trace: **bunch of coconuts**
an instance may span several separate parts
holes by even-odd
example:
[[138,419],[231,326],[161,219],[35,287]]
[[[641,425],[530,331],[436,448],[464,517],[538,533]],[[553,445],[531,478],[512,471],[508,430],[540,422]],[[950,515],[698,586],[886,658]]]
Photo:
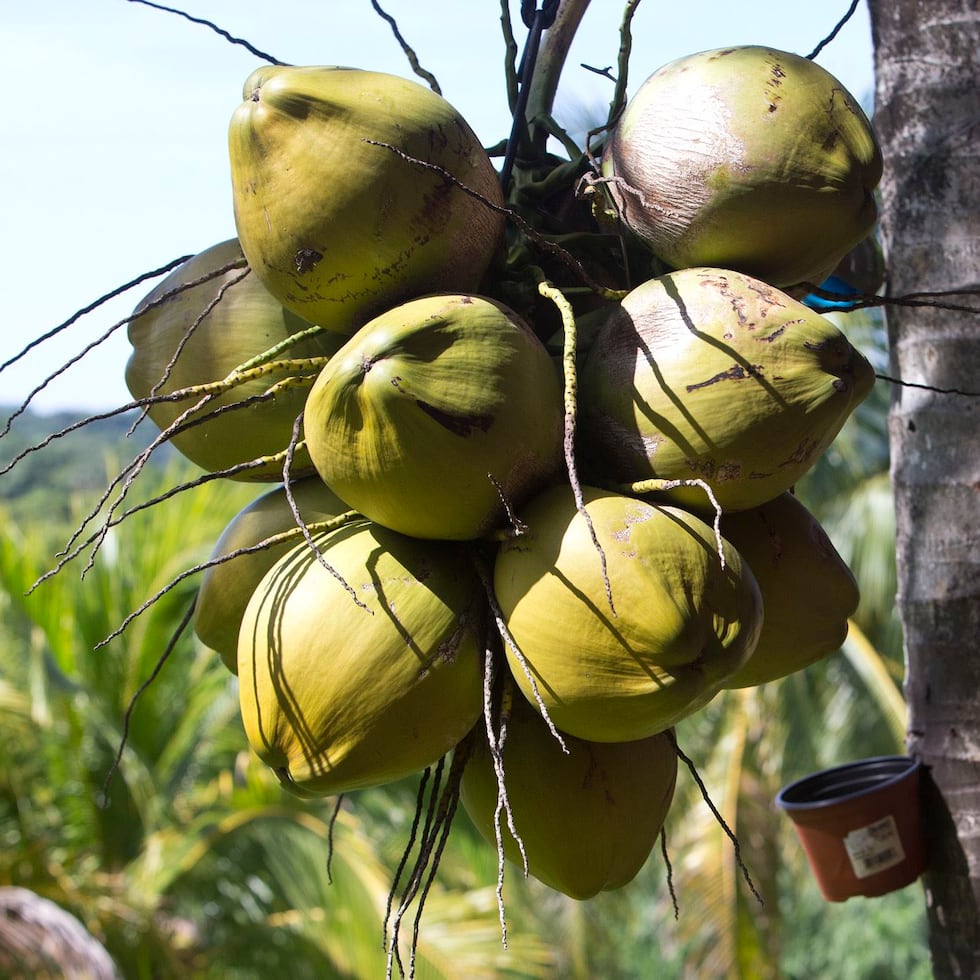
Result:
[[[460,798],[478,829],[543,882],[578,899],[629,883],[648,857],[670,806],[678,766],[672,727],[727,688],[759,684],[800,669],[839,648],[858,600],[856,583],[816,520],[791,493],[873,385],[872,368],[833,324],[794,298],[801,282],[819,282],[872,228],[882,159],[866,116],[838,81],[804,57],[760,47],[740,47],[684,57],[651,75],[613,125],[580,201],[596,238],[612,236],[649,257],[638,285],[613,268],[617,299],[590,302],[590,344],[568,356],[576,306],[569,303],[557,352],[532,305],[516,311],[502,288],[516,247],[539,247],[508,214],[497,171],[465,120],[441,97],[414,82],[365,70],[270,66],[250,75],[229,132],[237,236],[189,260],[141,301],[130,327],[129,387],[172,443],[199,467],[234,479],[274,482],[224,530],[200,585],[195,632],[238,676],[242,716],[250,744],[292,793],[314,798],[379,785],[421,771],[469,740]],[[501,785],[511,818],[502,826]]]

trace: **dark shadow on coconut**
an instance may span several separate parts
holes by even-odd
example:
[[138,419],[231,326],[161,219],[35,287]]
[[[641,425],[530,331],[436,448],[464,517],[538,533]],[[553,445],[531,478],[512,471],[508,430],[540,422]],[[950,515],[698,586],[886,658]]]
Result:
[[[806,414],[802,406],[791,404],[764,374],[763,366],[751,363],[746,354],[698,328],[674,280],[667,276],[660,280],[665,291],[675,305],[681,321],[692,336],[722,353],[731,366],[704,379],[685,384],[683,393],[673,389],[666,379],[650,342],[652,335],[642,315],[632,316],[622,309],[608,320],[602,336],[602,348],[613,375],[632,385],[628,395],[631,407],[620,420],[606,417],[583,406],[583,412],[597,437],[605,458],[585,461],[590,471],[610,473],[611,466],[617,479],[632,482],[647,472],[655,478],[662,475],[657,464],[657,453],[663,443],[686,458],[691,474],[710,481],[737,478],[737,472],[723,474],[723,468],[736,462],[723,459],[727,447],[715,444],[697,418],[697,407],[690,394],[726,382],[755,386],[787,418]],[[752,339],[768,346],[781,336],[788,325],[798,323],[777,296],[764,293],[760,298],[778,312],[771,323],[765,323],[766,311],[761,312],[757,322],[748,323],[743,312],[740,321],[749,330],[762,327]],[[851,363],[845,363],[838,350],[837,364],[823,369],[839,379],[835,386],[839,392],[848,388]],[[673,423],[648,402],[640,389],[654,391],[653,402],[661,395],[671,403]],[[789,457],[778,466],[795,465],[806,447],[785,450]],[[767,478],[772,473],[745,472],[744,479]],[[647,369],[652,384],[636,383]],[[731,296],[734,313],[739,317],[738,295]],[[712,397],[711,412],[719,411],[718,395]],[[679,430],[685,424],[691,428],[688,436]],[[633,421],[634,411],[646,422]],[[651,324],[659,323],[662,318],[652,317]],[[702,442],[700,446],[692,445],[692,440]],[[725,294],[724,282],[719,289]]]
[[[653,672],[649,658],[645,658],[631,645],[617,628],[610,616],[610,611],[605,603],[597,604],[592,598],[578,587],[559,570],[552,568],[550,573],[574,596],[589,609],[596,620],[600,622],[624,652],[635,661],[640,671],[659,687],[664,687],[662,679]],[[611,585],[615,596],[615,582]],[[545,685],[546,689],[553,694],[550,689]],[[557,702],[562,700],[556,697]],[[664,672],[669,672],[665,667]]]
[[420,540],[407,537],[375,524],[370,531],[379,544],[370,553],[365,563],[365,567],[373,587],[378,603],[378,611],[387,617],[407,646],[420,662],[420,675],[430,667],[434,654],[427,655],[415,640],[410,629],[400,621],[384,590],[384,585],[377,571],[379,558],[386,553],[394,557],[416,581],[424,585],[450,609],[454,605],[433,589],[430,580],[432,576],[430,552],[439,552],[445,545],[439,541],[423,542],[429,546],[425,555],[418,556]]
[[[649,437],[643,435],[636,423],[591,410],[591,406],[586,402],[580,407],[591,429],[602,436],[598,443],[603,447],[603,459],[585,461],[589,470],[629,482],[637,478],[637,467],[649,468],[655,477],[654,454],[650,452]],[[667,385],[654,356],[631,316],[620,307],[610,317],[599,336],[597,347],[601,348],[595,356],[602,354],[614,362],[632,358],[635,366],[642,354],[661,389],[706,442],[707,436],[684,404]],[[651,409],[634,383],[630,391],[631,401],[650,423],[662,435],[660,440],[669,439],[681,447],[688,456],[693,457],[698,453],[676,428]],[[636,366],[623,372],[623,377],[636,378]]]
[[[265,643],[267,661],[266,668],[281,711],[300,741],[304,754],[312,768],[316,768],[318,755],[315,734],[304,718],[299,700],[292,690],[283,666],[283,641],[282,626],[288,599],[316,557],[309,549],[298,549],[291,559],[277,566],[261,604],[268,609]],[[264,727],[259,693],[257,664],[252,665],[252,695],[256,708],[256,719],[262,741],[270,752],[276,750],[272,733],[267,733]],[[279,766],[274,758],[267,761],[285,787],[298,795],[305,795],[291,780],[288,769],[288,760],[284,756]],[[260,638],[253,632],[251,644],[253,660],[260,646]],[[260,609],[255,628],[263,617]]]
[[[714,573],[723,575],[732,596],[737,596],[739,589],[739,577],[730,563],[726,562],[724,569],[720,569],[721,560],[717,550],[717,545],[712,535],[705,539],[691,533],[690,528],[680,516],[668,509],[654,502],[651,502],[664,516],[690,536],[691,540],[703,550],[715,566]],[[735,619],[739,618],[737,608],[733,607],[730,611]],[[715,616],[719,615],[718,611],[714,610]]]
[[[634,335],[637,354],[644,357],[662,393],[668,397],[680,416],[685,419],[705,444],[712,449],[716,448],[712,443],[709,435],[692,414],[687,400],[678,395],[668,384],[654,355],[634,320],[626,314]],[[694,458],[701,454],[663,415],[653,411],[634,385],[634,402],[644,415],[657,430],[677,445],[681,447],[687,456]],[[686,311],[683,318],[688,322]]]

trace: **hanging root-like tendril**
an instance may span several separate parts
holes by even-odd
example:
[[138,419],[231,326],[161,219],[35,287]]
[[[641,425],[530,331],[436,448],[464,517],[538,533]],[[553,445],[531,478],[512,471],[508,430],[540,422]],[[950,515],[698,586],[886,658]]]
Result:
[[494,590],[492,573],[482,555],[473,553],[473,563],[484,589],[495,624],[500,637],[513,654],[530,686],[533,698],[543,719],[552,735],[560,745],[563,753],[567,755],[569,751],[563,737],[554,724],[543,700],[535,676],[522,652],[507,627]]
[[[497,783],[497,794],[493,822],[498,862],[496,893],[502,945],[507,948],[507,929],[505,905],[503,895],[506,860],[503,841],[501,815],[505,816],[508,829],[520,852],[524,877],[528,877],[528,864],[523,840],[516,827],[506,786],[503,752],[507,736],[507,729],[512,707],[514,691],[513,679],[504,665],[499,672],[500,677],[498,682],[498,666],[501,662],[501,651],[498,637],[496,642],[488,642],[485,661],[483,714],[490,757]],[[499,689],[499,700],[494,708],[494,695]],[[494,722],[496,715],[496,731]]]
[[[311,533],[322,533],[336,529],[360,517],[357,512],[350,511],[329,520],[289,529],[269,537],[254,545],[241,548],[227,554],[211,558],[182,571],[134,610],[130,612],[116,628],[94,646],[94,649],[100,649],[121,635],[133,621],[145,612],[183,581],[210,568],[227,562],[244,555],[255,553]],[[345,581],[328,565],[326,566],[351,593],[352,591]],[[362,605],[355,595],[355,602]]]
[[[181,293],[234,270],[241,270],[240,274],[221,286],[217,294],[189,327],[160,379],[147,397],[136,400],[109,412],[87,417],[70,425],[16,454],[0,471],[1,477],[28,456],[87,424],[139,408],[142,413],[130,429],[131,434],[152,404],[197,398],[197,402],[185,410],[112,480],[96,505],[71,536],[60,555],[67,556],[48,574],[54,574],[88,547],[92,549],[82,576],[90,569],[109,529],[122,519],[114,517],[122,506],[134,482],[156,449],[164,443],[193,427],[210,421],[229,411],[237,410],[275,397],[291,387],[310,385],[329,358],[325,356],[276,360],[279,355],[295,344],[322,331],[321,327],[313,326],[298,332],[253,357],[220,380],[192,386],[162,395],[157,393],[169,376],[173,363],[195,328],[224,296],[228,289],[242,280],[250,271],[244,259],[238,259],[206,274],[170,289],[112,327],[100,339],[105,339],[117,328],[141,317]],[[218,396],[249,382],[285,372],[291,374],[271,384],[264,392],[206,411],[206,406]],[[8,431],[14,419],[28,407],[32,398],[60,373],[94,347],[100,340],[90,345],[36,388],[7,422],[3,434]],[[121,490],[111,505],[98,531],[80,546],[76,546],[85,530],[109,502],[114,490],[121,485]],[[266,465],[270,457],[260,457],[210,476],[235,476],[250,469]],[[66,325],[104,301],[104,297],[66,321]],[[193,481],[177,489],[186,489],[204,481]],[[187,257],[169,264],[167,269],[181,264]],[[133,284],[129,283],[108,296],[114,295]],[[23,353],[35,346],[40,340],[27,347]],[[148,277],[149,272],[133,283]]]
[[[222,381],[185,389],[176,394],[186,397],[187,392],[197,393],[204,388],[208,392],[193,405],[184,411],[168,426],[111,481],[94,506],[73,533],[60,554],[66,556],[53,571],[58,571],[88,546],[91,550],[83,575],[91,568],[109,529],[121,520],[117,516],[136,480],[156,450],[175,436],[193,427],[210,421],[229,411],[234,411],[275,397],[291,387],[311,385],[316,372],[325,362],[326,358],[306,358],[293,361],[273,362],[231,374]],[[271,385],[265,392],[204,412],[204,408],[221,393],[247,381],[281,370],[285,366],[299,369],[308,373],[284,378]],[[281,462],[289,450],[258,457],[233,466],[177,488],[173,492],[219,477],[233,477],[250,470]],[[108,503],[108,510],[99,529],[82,544],[77,545],[85,530]],[[110,500],[118,487],[119,491],[110,504]]]
[[190,604],[171,636],[165,648],[147,679],[140,685],[131,698],[124,713],[122,731],[115,758],[106,774],[102,789],[101,807],[106,808],[109,802],[109,787],[113,777],[120,766],[128,740],[131,718],[137,702],[141,696],[149,687],[160,673],[175,649],[181,637],[193,618],[196,602],[196,597]]
[[714,511],[712,526],[714,533],[717,553],[723,570],[727,566],[723,548],[724,544],[720,524],[723,513],[722,509],[711,487],[701,478],[671,480],[661,479],[649,479],[619,486],[620,490],[633,495],[642,495],[654,493],[668,492],[679,487],[698,487],[704,491]]
[[[229,289],[241,282],[250,274],[251,269],[247,266],[235,276],[221,284],[215,295],[196,316],[193,322],[189,324],[159,378],[149,392],[150,398],[159,394],[169,379],[179,357],[201,324],[212,311],[217,307],[224,298]],[[149,409],[149,401],[143,405],[141,415],[133,424],[130,429],[131,434],[139,423],[145,416]]]
[[[274,360],[266,359],[268,354],[281,352],[283,345],[292,343],[313,331],[319,331],[323,328],[315,327],[292,337],[234,369],[222,379],[195,384],[163,395],[150,396],[139,400],[136,404],[153,403],[160,401],[183,401],[195,397],[206,396],[210,399],[226,393],[249,382],[285,372],[291,373],[275,382],[275,392],[281,391],[284,387],[300,385],[312,385],[318,373],[331,359],[326,355],[289,359]],[[183,425],[177,431],[183,431],[202,422],[196,419],[191,423]],[[241,407],[241,402],[233,405],[224,406],[224,410]],[[264,396],[268,397],[273,390],[271,385]]]
[[[38,588],[43,582],[57,574],[88,547],[99,540],[104,532],[120,524],[128,517],[187,491],[217,480],[234,477],[251,468],[268,465],[281,461],[285,453],[280,453],[263,457],[225,469],[204,474],[195,479],[181,483],[148,500],[127,509],[114,517],[107,517],[104,525],[74,546],[70,543],[59,553],[61,557],[56,565],[37,579],[28,590],[28,594]],[[76,530],[73,541],[78,539],[83,529],[97,514],[99,507],[85,519],[81,528]],[[91,558],[86,567],[91,567]]]
[[[0,470],[0,476],[8,472],[24,458],[88,423],[160,401],[178,401],[197,396],[198,401],[181,413],[109,483],[96,504],[83,519],[60,553],[62,557],[55,568],[36,582],[32,588],[61,569],[90,546],[91,551],[82,576],[90,570],[109,530],[124,518],[117,515],[135,481],[156,449],[179,434],[228,412],[271,399],[291,387],[302,385],[309,386],[328,359],[324,356],[284,360],[271,360],[291,345],[322,328],[312,327],[293,335],[254,357],[219,381],[193,386],[163,395],[155,395],[135,401],[110,412],[92,416],[70,425],[20,452]],[[209,412],[202,411],[216,397],[247,382],[283,372],[294,373],[271,384],[266,391],[214,409]],[[233,476],[268,464],[282,457],[278,453],[245,462],[173,489],[157,499],[163,499],[210,479]],[[240,261],[167,292],[128,320],[140,316],[175,294],[243,265]],[[98,530],[82,543],[78,544],[88,526],[108,504],[117,487],[122,487],[109,507]]]
[[904,387],[930,391],[937,394],[952,395],[956,395],[966,397],[980,397],[980,390],[974,391],[963,389],[956,387],[944,387],[902,380],[891,376],[879,373],[874,376],[878,379],[882,380],[900,387]]
[[[457,811],[460,797],[460,784],[463,771],[472,749],[472,737],[472,733],[456,747],[446,787],[442,796],[437,814],[438,838],[433,843],[428,873],[424,883],[418,893],[418,904],[413,922],[410,952],[409,979],[414,978],[416,954],[420,932],[421,917],[427,895],[434,881],[442,855],[450,833],[453,820]],[[397,937],[399,929],[399,915],[397,912],[392,927],[393,945],[397,946]]]
[[[108,533],[113,517],[122,506],[136,480],[156,449],[167,442],[182,420],[204,405],[208,399],[202,399],[197,405],[188,409],[178,417],[174,424],[163,431],[112,480],[103,492],[98,501],[69,539],[62,554],[66,556],[77,554],[78,550],[75,546],[87,526],[95,519],[105,506],[110,504],[101,525],[92,537],[90,554],[82,573],[82,578],[92,568],[96,557]],[[110,499],[117,487],[121,487],[115,499],[109,504]],[[63,567],[63,563],[59,563],[59,568]]]
[[132,288],[147,281],[168,273],[191,259],[193,255],[183,255],[154,270],[146,272],[106,293],[74,313],[66,320],[30,342],[18,353],[0,365],[0,373],[20,360],[41,344],[64,331],[84,316]]
[[[123,633],[131,623],[188,577],[247,554],[255,553],[292,540],[302,536],[314,552],[319,562],[343,587],[359,607],[374,614],[357,596],[353,589],[334,568],[328,564],[311,535],[333,530],[361,517],[357,511],[349,511],[330,519],[309,524],[303,520],[291,491],[290,466],[297,443],[302,421],[301,414],[294,424],[290,445],[281,455],[284,459],[283,468],[286,494],[296,525],[291,528],[270,536],[254,545],[240,548],[223,555],[216,556],[184,570],[128,615],[115,629],[96,645],[95,649],[101,648]],[[46,579],[57,572],[73,555],[69,555],[54,569],[45,574],[31,588],[31,592]],[[109,526],[120,523],[126,514],[142,508],[136,507],[109,522]],[[161,495],[158,501],[185,489],[187,484]],[[213,478],[218,474],[208,474],[207,478]]]
[[415,51],[407,42],[401,33],[396,20],[381,7],[377,0],[371,0],[371,4],[376,13],[388,23],[397,41],[401,47],[414,73],[426,81],[432,91],[441,96],[442,90],[435,76],[422,66]]
[[505,512],[509,527],[505,530],[500,530],[494,533],[495,538],[501,540],[520,536],[526,532],[526,526],[517,516],[508,497],[499,481],[495,478],[493,474],[488,472],[487,477],[494,487]]
[[314,554],[318,562],[344,589],[358,607],[372,615],[374,611],[367,606],[357,595],[353,588],[334,567],[329,564],[300,515],[295,499],[292,493],[290,471],[295,450],[300,440],[300,434],[303,424],[304,413],[302,411],[294,421],[290,441],[285,454],[283,469],[284,486],[287,500],[294,518],[307,544]]
[[[221,381],[206,383],[176,390],[167,394],[134,400],[110,410],[77,420],[17,453],[0,470],[0,476],[5,475],[28,456],[88,425],[116,417],[149,404],[180,401],[199,395],[203,391],[216,395],[229,391],[240,385],[268,374],[288,370],[314,372],[326,362],[327,358],[306,358],[271,362],[261,367],[252,367],[241,372],[234,372]],[[220,406],[207,413],[200,413],[182,423],[178,419],[168,428],[165,441],[196,426],[204,424],[225,413],[240,410],[271,399],[288,387],[313,384],[316,375],[309,374],[283,378],[264,392],[255,394],[236,402]],[[231,475],[264,464],[264,458],[240,464],[222,471],[222,475]]]
[[[227,412],[242,409],[273,398],[288,386],[312,385],[316,374],[329,360],[328,356],[278,360],[268,360],[290,345],[316,333],[321,332],[323,328],[315,326],[295,334],[232,371],[224,379],[199,384],[134,400],[112,409],[77,420],[17,453],[0,470],[0,476],[7,474],[26,457],[88,425],[155,404],[184,401],[203,394],[220,395],[248,382],[273,374],[293,372],[265,391],[205,413],[199,413],[182,424],[177,419],[168,430],[168,439]],[[26,401],[11,418],[0,437],[8,431],[12,420],[27,407]]]
[[[398,906],[392,916],[391,911],[399,881],[406,866],[416,838],[416,831],[424,801],[421,786],[417,801],[416,816],[410,841],[405,850],[390,892],[383,930],[387,956],[386,980],[390,980],[396,964],[401,976],[414,977],[420,922],[426,899],[436,874],[458,806],[462,774],[473,748],[479,727],[475,726],[454,749],[445,785],[440,787],[440,779],[435,780],[430,792],[415,860],[401,893]],[[400,949],[400,934],[401,922],[416,897],[418,901],[413,923],[407,972],[402,961]],[[438,772],[442,771],[444,760],[440,760]]]
[[4,476],[29,455],[42,450],[57,440],[63,438],[80,429],[90,424],[112,418],[125,413],[139,406],[139,402],[132,402],[111,410],[89,416],[71,423],[60,430],[50,434],[39,442],[23,449],[8,461],[0,470],[0,476]]
[[922,291],[899,295],[884,295],[860,293],[842,293],[828,290],[815,283],[804,281],[796,286],[822,299],[848,304],[848,312],[859,309],[895,306],[910,308],[925,307],[957,312],[975,314],[980,313],[980,307],[942,301],[942,297],[955,296],[973,296],[980,295],[980,288],[976,287],[938,291]]
[[255,56],[274,65],[286,65],[271,55],[262,51],[244,39],[236,37],[210,20],[193,16],[182,10],[156,3],[151,0],[129,0],[161,11],[177,15],[189,21],[209,28],[232,44],[242,46]]
[[673,875],[673,869],[668,850],[665,826],[662,826],[660,834],[661,853],[665,865],[666,873],[666,881],[670,898],[671,898],[675,921],[679,920],[680,914],[679,905],[674,886]]
[[805,57],[809,60],[815,59],[828,44],[833,41],[836,36],[854,14],[859,4],[860,0],[852,0],[852,1],[847,11],[828,36],[821,40],[814,49]]
[[116,488],[120,487],[119,493],[109,506],[108,510],[101,526],[93,537],[92,549],[87,563],[82,572],[83,577],[93,565],[96,556],[108,533],[110,520],[123,504],[131,488],[156,449],[168,441],[172,433],[184,419],[204,405],[212,396],[208,396],[178,416],[174,423],[153,439],[148,447],[136,456],[109,484],[94,507],[69,539],[64,551],[65,555],[73,548],[88,524],[93,521],[110,499]]
[[327,833],[327,851],[325,867],[328,884],[333,885],[332,868],[332,862],[334,851],[334,835],[336,823],[340,813],[345,796],[342,792],[337,797],[334,804],[328,824]]
[[748,886],[760,905],[765,905],[764,901],[753,881],[741,855],[741,847],[736,835],[731,829],[711,799],[706,787],[693,761],[679,748],[674,731],[672,729],[665,732],[670,741],[677,756],[686,766],[694,779],[700,791],[704,801],[733,846],[736,863],[742,874]]
[[563,353],[562,357],[564,412],[563,448],[566,467],[577,511],[584,520],[594,547],[599,557],[607,601],[614,617],[616,613],[608,572],[605,552],[598,538],[591,516],[587,511],[577,469],[575,453],[575,440],[577,416],[577,375],[576,358],[577,336],[576,325],[572,307],[560,290],[543,280],[538,286],[539,293],[553,303],[558,309],[563,325]]
[[[389,927],[395,899],[400,881],[414,849],[424,816],[425,822],[422,830],[423,838],[427,833],[434,815],[435,805],[445,766],[446,759],[442,756],[434,767],[427,767],[422,773],[417,791],[415,811],[407,840],[393,878],[387,899],[385,914],[382,925],[382,935],[381,948],[387,952],[389,945]],[[432,789],[428,791],[428,784],[431,779],[433,783]]]
[[[299,444],[298,437],[302,416],[295,422],[289,447],[276,457],[284,459],[283,468],[286,494],[296,523],[295,527],[270,536],[254,545],[237,549],[225,555],[217,556],[186,569],[171,580],[138,607],[129,613],[119,625],[96,645],[95,650],[103,647],[122,634],[131,623],[187,578],[230,560],[288,542],[302,536],[311,547],[320,563],[344,588],[359,607],[370,612],[343,577],[327,562],[311,536],[315,533],[322,533],[336,529],[361,517],[356,511],[349,511],[329,520],[307,524],[302,518],[291,490],[290,468],[294,452]],[[196,480],[175,487],[114,517],[110,514],[101,527],[84,541],[67,551],[57,565],[35,581],[27,593],[31,593],[90,545],[99,542],[109,530],[137,511],[143,510],[190,488],[225,475],[226,471],[204,475]],[[86,567],[91,567],[93,556]],[[266,457],[267,462],[274,457]]]

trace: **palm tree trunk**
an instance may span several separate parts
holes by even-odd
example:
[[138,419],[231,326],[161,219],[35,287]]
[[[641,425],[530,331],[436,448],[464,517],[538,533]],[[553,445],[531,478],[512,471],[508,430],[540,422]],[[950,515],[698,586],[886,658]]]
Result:
[[[925,816],[930,865],[924,877],[934,974],[938,977],[980,976],[980,646],[980,552],[978,399],[962,393],[980,389],[980,326],[976,314],[933,307],[888,306],[892,377],[927,387],[894,386],[890,420],[891,465],[896,504],[900,610],[905,636],[909,751],[928,766]],[[913,292],[977,289],[980,264],[980,120],[980,14],[971,0],[869,0],[876,67],[876,124],[887,166],[882,188],[882,222],[891,297]],[[948,303],[978,307],[976,293],[945,297]]]

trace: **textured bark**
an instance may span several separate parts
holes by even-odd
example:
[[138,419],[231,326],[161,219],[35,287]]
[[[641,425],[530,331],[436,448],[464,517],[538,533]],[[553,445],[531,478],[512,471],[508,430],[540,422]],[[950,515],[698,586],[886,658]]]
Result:
[[[926,763],[925,822],[930,863],[924,879],[934,973],[938,977],[980,977],[980,592],[980,417],[979,398],[895,385],[890,416],[891,465],[897,516],[900,612],[905,634],[910,753]],[[980,138],[980,17],[974,0],[869,0],[876,65],[876,124],[887,165],[882,187],[882,226],[891,295],[972,288],[980,285]],[[888,317],[892,375],[907,382],[976,393],[980,386],[980,315],[890,305]],[[948,300],[977,308],[980,297],[961,295]]]

